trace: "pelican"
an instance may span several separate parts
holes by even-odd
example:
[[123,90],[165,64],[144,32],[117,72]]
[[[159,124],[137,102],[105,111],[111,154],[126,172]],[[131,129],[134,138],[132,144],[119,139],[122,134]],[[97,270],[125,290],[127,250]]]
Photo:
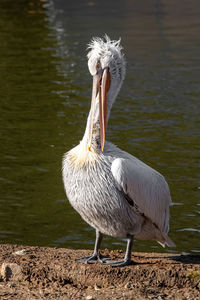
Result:
[[[113,144],[105,140],[106,132],[106,127],[112,106],[118,94],[125,76],[125,62],[120,41],[112,41],[107,35],[103,38],[93,38],[89,45],[88,62],[88,67],[93,79],[91,106],[84,135],[78,146],[77,146],[65,154],[63,160],[63,180],[66,193],[68,199],[73,208],[77,211],[86,222],[96,230],[96,238],[93,255],[78,259],[79,262],[92,263],[99,262],[103,264],[119,267],[131,264],[131,252],[134,238],[141,240],[155,240],[163,246],[176,246],[168,236],[169,224],[169,208],[171,201],[170,191],[167,182],[161,174],[137,158],[119,148]],[[100,247],[103,235],[109,235],[115,237],[119,237],[127,240],[126,252],[123,260],[116,260],[102,259],[100,252]]]

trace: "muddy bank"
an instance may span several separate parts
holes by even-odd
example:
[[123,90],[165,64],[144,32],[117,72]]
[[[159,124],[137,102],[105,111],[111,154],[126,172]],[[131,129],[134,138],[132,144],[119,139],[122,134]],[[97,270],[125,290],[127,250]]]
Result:
[[[92,253],[92,251],[82,250],[75,250],[59,248],[52,248],[30,247],[11,245],[0,245],[0,299],[89,299],[138,299],[200,299],[200,255],[175,255],[152,253],[131,253],[135,264],[121,268],[115,268],[108,266],[104,266],[97,264],[90,265],[75,262],[75,259]],[[114,251],[108,252],[106,249],[102,254],[109,255],[112,259],[123,257],[122,251]]]

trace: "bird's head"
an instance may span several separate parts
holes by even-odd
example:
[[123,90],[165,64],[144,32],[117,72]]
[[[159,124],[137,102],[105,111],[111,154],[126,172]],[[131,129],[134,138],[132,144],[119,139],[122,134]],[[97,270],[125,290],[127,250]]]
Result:
[[[112,105],[121,87],[125,74],[125,63],[124,56],[122,52],[122,48],[120,44],[120,40],[116,41],[111,41],[109,37],[105,34],[105,39],[97,38],[93,38],[89,45],[88,62],[88,67],[90,72],[93,77],[92,106],[93,114],[98,101],[99,109],[100,132],[101,140],[101,147],[102,151],[104,150],[105,136],[107,120],[108,116],[107,111],[110,111]],[[92,131],[91,134],[92,137]]]

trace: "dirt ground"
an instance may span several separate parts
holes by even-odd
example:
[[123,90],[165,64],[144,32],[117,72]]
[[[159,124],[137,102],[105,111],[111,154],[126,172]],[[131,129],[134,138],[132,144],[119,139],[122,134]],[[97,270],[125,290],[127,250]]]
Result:
[[[200,299],[200,255],[176,255],[152,253],[132,253],[132,257],[134,264],[130,266],[119,268],[97,264],[76,263],[75,259],[83,256],[90,255],[93,251],[83,250],[76,250],[56,248],[29,247],[13,245],[0,245],[0,299],[72,299],[100,300],[113,299],[156,299],[160,300],[165,299]],[[124,257],[122,251],[112,251],[104,250],[103,255],[109,255],[112,259]]]

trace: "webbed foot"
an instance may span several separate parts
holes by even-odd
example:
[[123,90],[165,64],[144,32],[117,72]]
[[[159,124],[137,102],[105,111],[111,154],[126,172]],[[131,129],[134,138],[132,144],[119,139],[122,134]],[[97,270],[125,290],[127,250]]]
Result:
[[99,254],[100,255],[94,254],[91,256],[84,257],[77,259],[76,260],[76,261],[89,264],[101,263],[102,264],[103,264],[105,260],[109,258],[108,256],[103,256]]
[[103,265],[109,265],[113,267],[122,267],[130,265],[131,265],[134,263],[130,260],[115,261],[113,260],[105,260],[107,261],[103,261]]
[[91,255],[93,256],[88,256],[77,259],[76,260],[76,261],[84,263],[93,264],[99,262],[99,257],[96,255]]

